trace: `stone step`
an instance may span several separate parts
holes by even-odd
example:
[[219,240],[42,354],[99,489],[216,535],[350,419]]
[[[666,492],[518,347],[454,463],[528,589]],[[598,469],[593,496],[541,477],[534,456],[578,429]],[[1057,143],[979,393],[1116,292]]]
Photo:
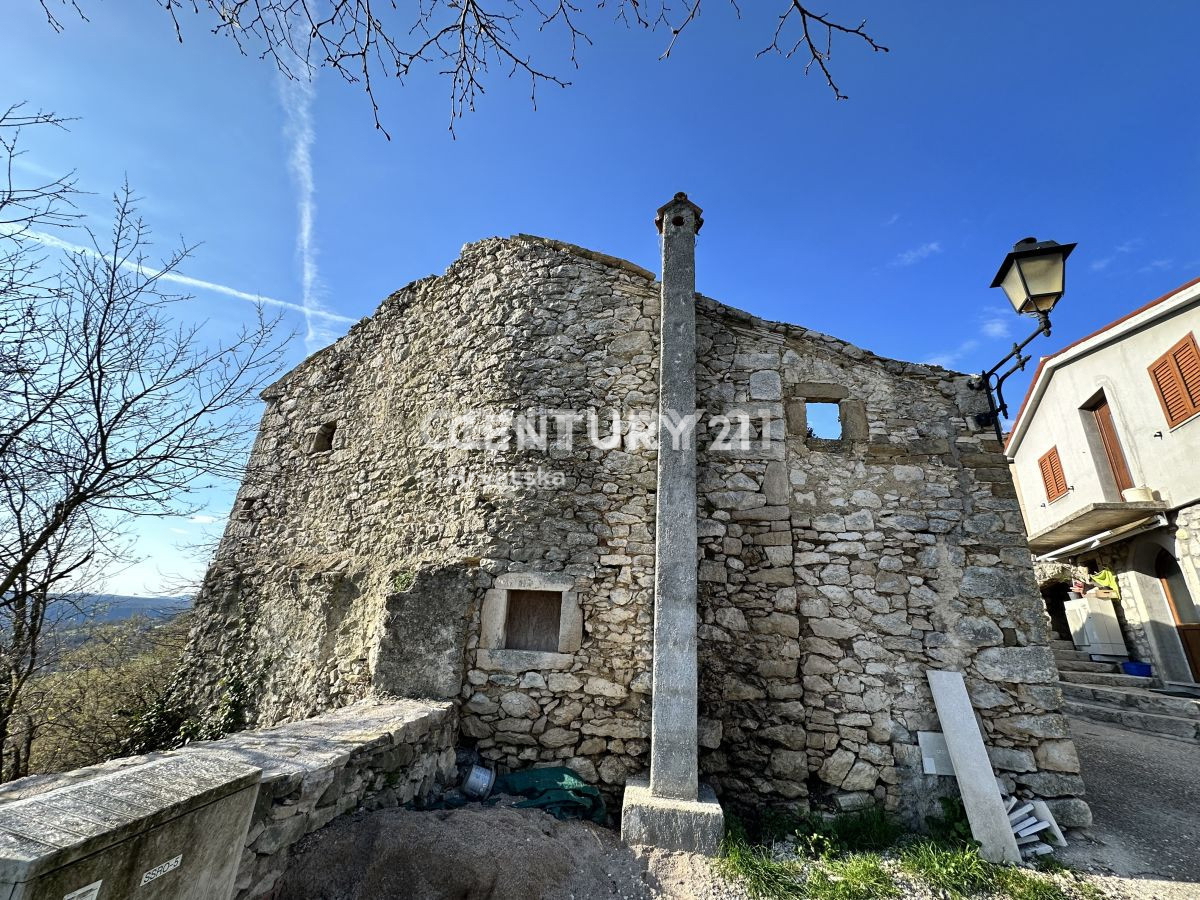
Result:
[[1076,649],[1076,648],[1073,642],[1069,640],[1063,640],[1055,639],[1050,641],[1050,646],[1052,650],[1063,650],[1072,651]]
[[1089,660],[1065,660],[1057,663],[1060,672],[1065,671],[1077,672],[1118,673],[1120,668],[1115,664],[1108,662],[1097,662]]
[[1088,720],[1113,725],[1127,729],[1196,743],[1200,743],[1200,720],[1153,714],[1104,705],[1096,705],[1069,700],[1063,704],[1063,711],[1069,715]]
[[1056,661],[1063,662],[1076,661],[1087,662],[1091,661],[1091,657],[1087,652],[1078,650],[1057,650],[1053,650],[1053,655]]
[[1153,684],[1153,679],[1149,677],[1133,676],[1116,673],[1060,670],[1060,681],[1069,683],[1095,685],[1117,688],[1147,688]]
[[1064,696],[1068,700],[1095,705],[1108,705],[1158,715],[1200,720],[1200,701],[1160,694],[1145,690],[1116,688],[1102,685],[1059,682]]

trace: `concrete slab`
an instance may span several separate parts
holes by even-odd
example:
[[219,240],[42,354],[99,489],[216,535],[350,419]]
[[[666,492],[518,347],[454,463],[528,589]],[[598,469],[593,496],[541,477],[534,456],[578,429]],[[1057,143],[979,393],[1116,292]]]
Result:
[[625,788],[621,824],[621,840],[630,845],[647,845],[670,850],[694,852],[709,856],[717,856],[724,834],[724,819],[723,812],[712,789],[706,785],[700,784],[697,801],[658,797],[651,794],[648,776],[628,780]]
[[981,843],[980,854],[990,862],[1019,864],[1021,856],[1012,831],[1003,799],[995,777],[961,673],[941,670],[927,670],[927,677],[974,838]]
[[1049,843],[1061,847],[1067,846],[1067,842],[1052,813],[1047,804],[1041,800],[1037,800],[1033,802],[1034,815],[1040,820],[1048,823],[1048,833],[1042,837]]
[[22,900],[67,897],[137,897],[141,900],[222,900],[230,896],[259,788],[261,769],[236,762],[221,762],[191,754],[178,754],[98,777],[88,784],[71,784],[0,806],[0,897]]

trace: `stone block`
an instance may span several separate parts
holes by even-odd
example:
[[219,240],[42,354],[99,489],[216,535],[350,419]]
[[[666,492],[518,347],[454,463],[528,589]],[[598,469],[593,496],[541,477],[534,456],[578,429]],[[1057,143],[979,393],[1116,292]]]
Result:
[[1075,774],[1080,772],[1080,761],[1074,743],[1070,740],[1048,740],[1039,745],[1036,751],[1036,757],[1038,765],[1041,769],[1050,771]]
[[999,683],[1037,683],[1054,682],[1056,673],[1052,653],[1048,647],[1041,646],[1023,647],[991,647],[978,653],[973,662],[975,670],[984,678]]
[[1078,798],[1064,798],[1062,799],[1049,799],[1045,801],[1060,827],[1077,828],[1086,828],[1091,827],[1093,820],[1090,808],[1086,802]]
[[631,846],[646,845],[668,850],[692,852],[710,856],[717,856],[724,834],[724,815],[712,789],[706,785],[700,784],[697,800],[685,800],[656,797],[650,793],[648,777],[643,776],[626,780],[622,810],[621,839]]

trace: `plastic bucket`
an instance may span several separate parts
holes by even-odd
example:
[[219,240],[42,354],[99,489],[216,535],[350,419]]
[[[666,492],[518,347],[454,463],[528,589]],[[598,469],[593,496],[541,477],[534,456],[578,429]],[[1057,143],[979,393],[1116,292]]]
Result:
[[1143,662],[1129,661],[1125,661],[1120,664],[1124,673],[1131,676],[1148,677],[1151,675],[1151,665]]
[[461,787],[462,793],[469,798],[481,800],[486,798],[490,793],[495,781],[495,775],[494,771],[483,766],[474,765]]

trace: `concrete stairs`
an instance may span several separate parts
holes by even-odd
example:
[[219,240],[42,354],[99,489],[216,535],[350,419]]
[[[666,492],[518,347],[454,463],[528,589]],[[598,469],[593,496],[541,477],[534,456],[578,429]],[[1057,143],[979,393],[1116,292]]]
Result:
[[1092,661],[1086,653],[1077,650],[1070,641],[1054,639],[1050,645],[1058,665],[1064,712],[1073,716],[1160,736],[1200,743],[1200,698],[1177,697],[1151,692],[1154,678],[1124,675],[1116,663]]

